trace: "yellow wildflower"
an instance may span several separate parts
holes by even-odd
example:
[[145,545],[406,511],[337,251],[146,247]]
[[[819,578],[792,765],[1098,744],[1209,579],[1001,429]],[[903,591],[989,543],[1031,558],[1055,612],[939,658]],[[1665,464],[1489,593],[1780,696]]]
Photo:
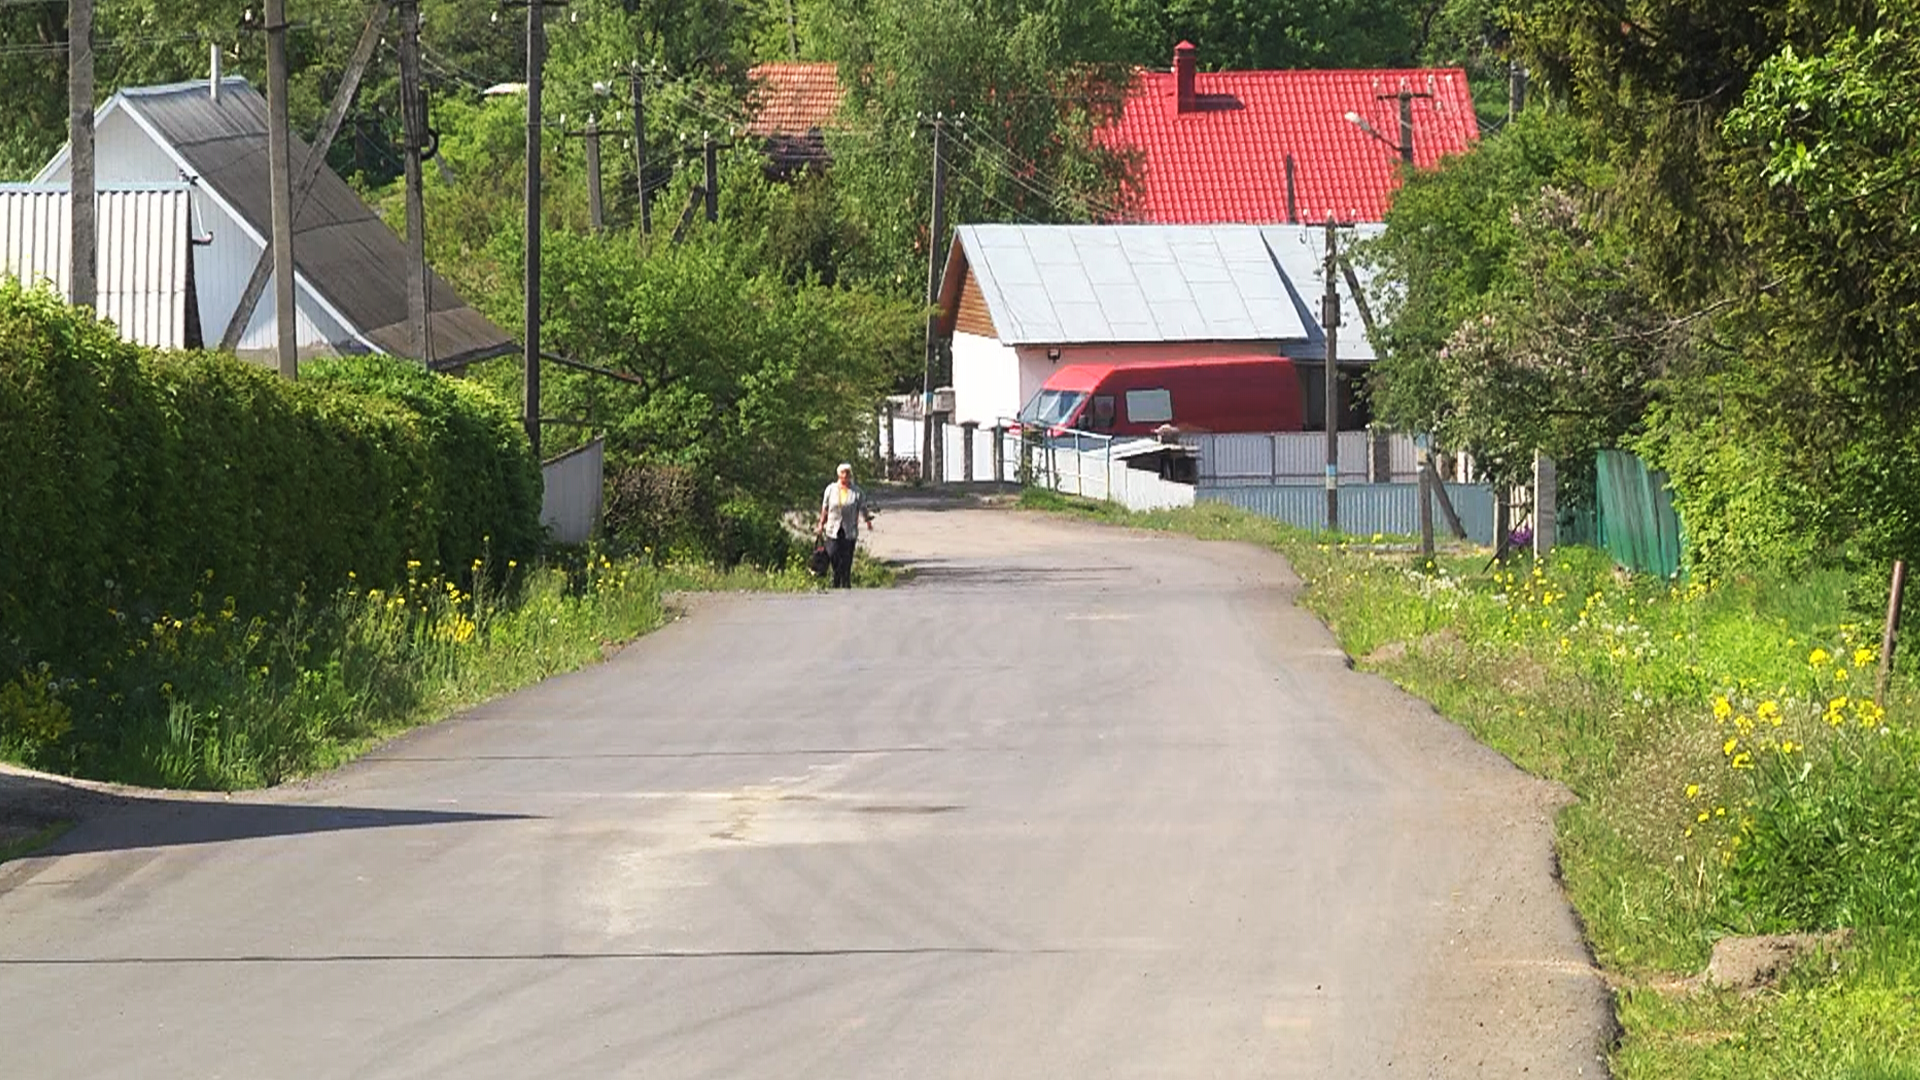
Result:
[[1815,648],[1809,655],[1808,660],[1809,664],[1816,667],[1824,666],[1831,658],[1829,653],[1822,648]]
[[1738,737],[1730,737],[1723,745],[1723,755],[1731,756],[1734,752],[1739,743]]
[[1731,703],[1725,696],[1717,696],[1713,702],[1713,713],[1716,721],[1724,721],[1732,716],[1733,710]]
[[1775,726],[1780,726],[1783,721],[1781,710],[1775,701],[1768,700],[1760,703],[1756,710],[1756,718],[1769,722]]
[[1689,799],[1697,798],[1700,792],[1700,786],[1696,783],[1689,783],[1686,788],[1686,797]]
[[1865,647],[1855,648],[1852,657],[1852,662],[1854,667],[1866,667],[1875,660],[1874,652],[1870,649]]

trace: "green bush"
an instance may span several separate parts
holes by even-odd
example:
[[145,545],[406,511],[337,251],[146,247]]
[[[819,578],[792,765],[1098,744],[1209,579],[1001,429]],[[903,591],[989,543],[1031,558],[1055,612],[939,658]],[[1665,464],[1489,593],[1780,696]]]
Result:
[[[459,573],[481,558],[526,561],[538,548],[539,475],[508,405],[484,390],[435,377],[404,361],[368,358],[314,363],[296,384],[222,354],[158,354],[124,343],[109,328],[43,293],[0,279],[0,686],[46,663],[66,698],[85,697],[79,679],[104,688],[114,665],[155,624],[203,608],[219,608],[242,620],[291,612],[302,593],[330,594],[353,578],[363,587],[397,584],[415,562]],[[93,728],[97,718],[76,714],[75,730]]]

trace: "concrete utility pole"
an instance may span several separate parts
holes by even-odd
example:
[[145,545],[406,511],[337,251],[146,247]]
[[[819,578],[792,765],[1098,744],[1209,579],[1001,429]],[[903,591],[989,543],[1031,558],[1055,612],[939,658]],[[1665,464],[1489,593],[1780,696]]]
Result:
[[639,217],[642,235],[651,235],[650,201],[647,180],[649,157],[645,119],[643,86],[644,71],[636,61],[630,72],[631,104],[633,113],[634,143],[636,158],[636,191],[639,202]]
[[399,0],[400,37],[398,50],[401,82],[401,109],[406,146],[404,150],[405,206],[409,261],[406,272],[411,354],[424,363],[431,364],[424,226],[422,183],[422,155],[427,138],[426,103],[421,79],[419,46],[420,16],[418,0]]
[[272,243],[273,247],[278,370],[287,380],[297,378],[297,352],[293,241],[293,212],[291,201],[290,139],[287,98],[288,69],[285,46],[286,24],[285,0],[266,0],[265,11],[267,42],[269,155]]
[[[928,308],[932,309],[939,303],[944,265],[942,238],[945,232],[945,209],[946,169],[943,114],[936,114],[932,122],[932,176],[927,295]],[[923,372],[921,462],[923,480],[932,479],[926,474],[934,454],[934,435],[931,414],[933,395],[932,375],[938,355],[939,341],[938,313],[930,311],[927,321]]]
[[584,139],[587,170],[589,208],[591,227],[596,233],[604,230],[604,213],[600,148],[600,131],[595,117],[590,114],[582,134]]
[[1398,93],[1399,105],[1399,152],[1404,163],[1410,166],[1414,163],[1412,103],[1414,95],[1410,89],[1403,87]]
[[541,197],[541,166],[542,78],[545,49],[544,0],[529,0],[527,7],[527,98],[525,245],[523,378],[524,382],[523,419],[534,456],[539,459],[541,447],[540,328],[540,291],[542,214]]
[[1508,120],[1511,121],[1524,111],[1528,90],[1528,76],[1525,68],[1517,61],[1509,61],[1509,103]]
[[1325,287],[1322,303],[1322,322],[1326,345],[1323,396],[1323,415],[1325,431],[1325,465],[1326,515],[1328,532],[1339,530],[1338,479],[1338,396],[1337,392],[1338,336],[1340,309],[1337,287],[1338,235],[1335,220],[1329,215],[1325,224],[1326,251],[1323,272]]
[[74,306],[95,307],[97,302],[97,244],[94,127],[94,61],[92,35],[93,0],[70,0],[68,37],[70,129],[70,232],[68,299]]
[[[293,194],[296,216],[303,205],[320,170],[324,167],[326,154],[344,119],[375,49],[391,8],[388,0],[376,0],[355,50],[349,60],[341,83],[294,181]],[[270,236],[256,263],[218,346],[221,351],[233,351],[251,320],[273,268],[275,246]],[[214,76],[214,96],[217,100],[218,71]]]

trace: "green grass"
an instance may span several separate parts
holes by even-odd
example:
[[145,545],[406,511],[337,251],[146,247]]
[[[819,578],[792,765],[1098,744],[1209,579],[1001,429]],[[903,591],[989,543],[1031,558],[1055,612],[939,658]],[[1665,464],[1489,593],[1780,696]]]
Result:
[[[533,570],[475,564],[468,592],[453,580],[416,570],[402,588],[387,590],[347,587],[320,601],[303,600],[281,621],[241,619],[228,605],[199,604],[193,612],[154,618],[111,669],[62,678],[43,667],[0,685],[0,759],[64,774],[153,787],[228,790],[265,786],[335,767],[398,733],[594,661],[665,622],[672,593],[711,591],[809,591],[823,587],[797,560],[775,569],[667,565],[580,554]],[[863,557],[856,565],[856,585],[885,586],[893,581],[894,569]]]
[[[1613,1063],[1621,1077],[1768,1076],[1920,1078],[1920,764],[1919,704],[1904,677],[1882,716],[1870,701],[1872,634],[1846,619],[1847,576],[1835,572],[1687,587],[1625,576],[1597,551],[1570,549],[1496,568],[1484,552],[1444,554],[1430,570],[1396,545],[1315,536],[1218,505],[1136,516],[1114,506],[1031,492],[1021,505],[1125,525],[1267,544],[1285,553],[1309,587],[1304,602],[1327,622],[1360,665],[1387,675],[1529,771],[1564,783],[1580,798],[1557,822],[1563,879],[1597,956],[1618,985],[1624,1034]],[[1860,931],[1836,968],[1801,970],[1776,992],[1753,996],[1673,993],[1678,978],[1702,970],[1715,940],[1727,934],[1840,928]]]

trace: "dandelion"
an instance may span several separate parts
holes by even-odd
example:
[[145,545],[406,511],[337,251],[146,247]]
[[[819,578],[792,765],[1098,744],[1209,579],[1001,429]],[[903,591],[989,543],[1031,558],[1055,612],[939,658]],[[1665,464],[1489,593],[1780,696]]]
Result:
[[1724,696],[1716,696],[1712,704],[1714,718],[1718,721],[1723,722],[1731,717],[1734,711],[1729,699]]
[[1831,658],[1830,654],[1822,648],[1815,647],[1809,655],[1808,660],[1809,664],[1817,668],[1823,666],[1828,663]]
[[410,570],[410,571],[419,569],[422,563],[418,560],[408,560],[406,563],[406,569]]
[[1685,792],[1688,799],[1692,799],[1697,798],[1701,790],[1700,786],[1696,783],[1691,783],[1686,786]]
[[1711,815],[1708,811],[1702,810],[1697,814],[1695,819],[1697,823],[1704,823],[1710,820]]
[[1803,745],[1790,740],[1782,740],[1778,745],[1779,752],[1783,755],[1789,755],[1799,750],[1803,749]]
[[1728,738],[1723,745],[1723,755],[1728,756],[1732,756],[1739,744],[1739,740],[1737,736]]
[[1865,667],[1872,663],[1875,659],[1873,651],[1865,647],[1855,648],[1852,657],[1852,663],[1854,667],[1859,668]]
[[1768,700],[1760,703],[1756,709],[1756,717],[1777,727],[1783,723],[1783,717],[1779,706],[1774,700]]
[[[1749,769],[1753,767],[1751,755],[1747,752],[1743,751],[1734,755],[1730,762],[1730,766],[1736,770]],[[1724,813],[1723,809],[1720,813]]]

